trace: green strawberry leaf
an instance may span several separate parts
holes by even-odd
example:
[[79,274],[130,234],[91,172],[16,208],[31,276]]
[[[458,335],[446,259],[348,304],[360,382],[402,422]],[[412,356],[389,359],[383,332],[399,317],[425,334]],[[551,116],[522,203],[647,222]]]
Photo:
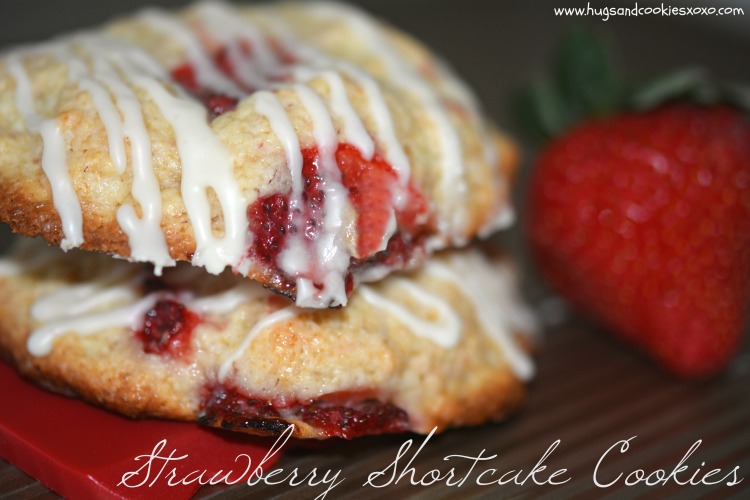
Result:
[[545,140],[557,135],[573,124],[588,116],[604,116],[621,108],[627,94],[625,86],[620,82],[606,44],[586,29],[576,26],[567,32],[554,57],[554,72],[550,75],[536,80],[523,92],[516,102],[517,117],[528,134],[537,140]]
[[557,85],[560,89],[565,100],[573,111],[573,119],[586,115],[603,116],[621,107],[624,92],[615,70],[610,52],[602,39],[598,38],[591,32],[579,26],[575,26],[564,38],[558,55],[555,71]]
[[727,102],[745,111],[745,113],[750,113],[750,88],[745,84],[732,82],[730,83],[726,83],[721,87],[721,91]]
[[553,72],[536,80],[522,92],[516,101],[516,114],[522,128],[532,140],[543,142],[559,135],[574,124],[590,118],[596,118],[619,113],[627,110],[644,111],[655,108],[669,101],[681,100],[702,104],[726,103],[750,113],[750,89],[746,85],[717,83],[702,67],[676,70],[636,85],[622,79],[616,70],[609,43],[604,38],[580,26],[573,26],[565,34],[553,59]]
[[629,99],[630,107],[640,111],[654,108],[670,100],[683,99],[701,103],[710,103],[719,100],[720,91],[709,77],[706,71],[701,68],[689,68],[675,71],[658,77],[640,86]]

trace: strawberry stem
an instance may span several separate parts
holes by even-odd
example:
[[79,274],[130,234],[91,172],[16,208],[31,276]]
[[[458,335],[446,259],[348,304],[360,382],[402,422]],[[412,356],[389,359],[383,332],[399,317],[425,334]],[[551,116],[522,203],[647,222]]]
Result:
[[608,49],[604,43],[589,31],[579,26],[574,26],[564,37],[554,58],[554,72],[535,81],[521,96],[516,107],[518,117],[524,129],[535,139],[546,140],[557,135],[573,124],[588,116],[604,116],[622,108],[627,93],[616,72]]
[[706,71],[701,68],[688,68],[678,70],[658,77],[641,86],[629,99],[629,105],[638,110],[645,110],[654,108],[670,100],[682,99],[705,104],[719,101],[719,90],[709,77]]
[[553,61],[554,72],[536,80],[521,94],[516,102],[516,115],[523,129],[531,139],[542,142],[557,136],[573,125],[586,119],[616,114],[626,111],[645,111],[675,100],[687,101],[703,105],[721,103],[727,103],[746,111],[750,110],[750,88],[740,84],[728,84],[717,82],[706,70],[696,67],[676,70],[636,85],[620,78],[614,67],[609,46],[603,38],[580,26],[574,26],[565,34]]

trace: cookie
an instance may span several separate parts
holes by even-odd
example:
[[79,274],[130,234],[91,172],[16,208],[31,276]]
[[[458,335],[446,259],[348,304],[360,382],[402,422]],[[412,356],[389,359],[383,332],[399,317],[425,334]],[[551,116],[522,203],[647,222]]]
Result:
[[175,13],[152,8],[100,28],[5,52],[0,67],[0,219],[25,236],[40,236],[64,249],[81,248],[153,264],[157,273],[183,260],[217,275],[228,268],[296,299],[299,306],[320,308],[343,306],[359,283],[377,280],[394,270],[414,268],[435,250],[462,245],[478,234],[488,234],[512,221],[507,185],[516,163],[515,148],[483,118],[469,89],[438,59],[411,38],[349,6],[317,2],[239,7],[209,1]]
[[352,294],[349,305],[341,310],[300,308],[255,282],[227,272],[214,276],[183,262],[156,277],[151,266],[116,260],[101,254],[73,250],[65,253],[40,241],[24,239],[10,256],[0,261],[0,351],[24,376],[49,389],[76,396],[131,417],[153,417],[189,421],[251,434],[278,434],[294,423],[294,435],[302,438],[355,437],[363,435],[411,431],[421,433],[503,419],[521,403],[535,366],[529,356],[534,339],[534,321],[516,294],[514,269],[507,259],[491,260],[475,249],[445,252],[432,257],[419,271],[392,275],[377,284],[364,284]]

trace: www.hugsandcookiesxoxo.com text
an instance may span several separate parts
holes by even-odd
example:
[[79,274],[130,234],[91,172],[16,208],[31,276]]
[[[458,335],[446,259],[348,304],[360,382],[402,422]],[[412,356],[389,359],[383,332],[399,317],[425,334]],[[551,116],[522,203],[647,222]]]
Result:
[[[427,444],[435,433],[435,429],[416,447],[414,439],[408,439],[399,448],[392,462],[382,469],[368,473],[362,486],[368,488],[382,488],[398,484],[408,483],[416,487],[436,485],[459,487],[472,484],[485,487],[508,485],[560,486],[573,479],[566,468],[551,469],[545,464],[561,443],[561,439],[551,443],[532,467],[497,467],[498,454],[490,454],[484,449],[474,455],[449,455],[442,458],[447,463],[444,468],[420,468],[417,463],[419,455],[428,455]],[[149,487],[163,481],[170,486],[195,484],[206,485],[224,484],[231,485],[243,482],[250,486],[260,484],[296,487],[326,487],[316,498],[322,499],[346,479],[341,477],[341,470],[318,470],[314,468],[308,472],[278,468],[265,471],[264,467],[280,452],[291,436],[293,427],[289,426],[278,438],[263,458],[254,465],[249,455],[241,454],[236,457],[237,469],[213,472],[203,470],[183,471],[179,463],[187,459],[189,455],[180,455],[176,449],[170,450],[166,439],[159,441],[150,453],[135,457],[136,468],[122,475],[119,487],[134,488]],[[702,440],[696,440],[672,468],[650,470],[638,468],[620,472],[604,471],[608,461],[614,461],[618,454],[626,454],[636,443],[636,436],[618,441],[602,452],[595,463],[591,475],[592,484],[599,488],[640,485],[657,486],[670,484],[682,486],[713,485],[735,486],[743,481],[739,465],[729,469],[709,469],[702,460],[700,466],[688,465],[688,461],[700,448]]]

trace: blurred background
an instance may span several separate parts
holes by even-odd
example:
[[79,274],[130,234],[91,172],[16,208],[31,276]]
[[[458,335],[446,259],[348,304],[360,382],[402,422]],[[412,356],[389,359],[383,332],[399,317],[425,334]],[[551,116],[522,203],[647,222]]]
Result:
[[[601,36],[612,49],[617,70],[631,77],[645,79],[677,68],[702,67],[725,80],[750,83],[750,65],[746,62],[750,53],[750,0],[589,0],[349,0],[367,11],[423,41],[446,61],[474,89],[488,116],[520,141],[524,148],[524,158],[516,191],[516,205],[521,209],[526,178],[536,152],[533,144],[526,141],[514,114],[514,100],[529,83],[550,69],[552,58],[565,32],[573,25],[581,25]],[[171,9],[190,3],[186,0],[69,0],[14,0],[3,2],[3,14],[0,18],[0,47],[42,40],[70,31],[91,27],[154,3]],[[590,7],[595,10],[605,7],[630,8],[635,7],[739,7],[745,15],[721,16],[611,16],[605,21],[599,16],[576,17],[555,15],[555,9],[563,7]],[[526,255],[515,229],[503,238],[521,255]],[[532,279],[529,293],[535,301],[544,293]]]
[[[373,14],[419,38],[441,55],[474,87],[489,114],[502,122],[506,121],[511,91],[523,85],[544,68],[567,26],[573,22],[583,23],[610,36],[620,53],[621,63],[630,73],[649,75],[673,67],[702,65],[729,79],[750,81],[750,64],[746,63],[750,48],[750,0],[668,0],[626,0],[438,0],[350,0]],[[13,0],[3,2],[3,14],[0,20],[0,46],[43,39],[71,30],[98,24],[141,7],[154,4],[172,7],[187,4],[186,0],[66,0]],[[743,8],[745,15],[731,16],[671,16],[611,17],[606,21],[594,17],[559,17],[554,14],[554,7],[632,7],[638,6],[726,6]]]
[[[489,495],[493,498],[546,494],[551,497],[599,496],[588,475],[599,454],[618,439],[639,435],[639,447],[612,464],[625,473],[635,467],[672,468],[695,439],[706,440],[697,460],[728,469],[738,464],[748,477],[740,487],[729,490],[699,488],[621,489],[621,498],[629,498],[638,493],[661,497],[669,493],[697,497],[705,494],[746,498],[750,491],[750,355],[747,346],[725,378],[695,385],[670,379],[639,356],[612,341],[580,318],[569,316],[564,322],[548,327],[538,358],[539,374],[531,389],[527,409],[514,420],[500,425],[449,432],[434,439],[429,457],[419,462],[420,466],[440,466],[442,457],[452,453],[474,453],[483,447],[501,455],[506,466],[530,466],[554,439],[564,440],[549,468],[570,467],[575,480],[563,488],[511,487],[501,490],[463,489],[462,496]],[[556,17],[555,7],[634,7],[637,1],[601,0],[351,0],[371,13],[422,40],[448,62],[474,88],[487,115],[505,129],[520,137],[512,112],[515,93],[546,70],[564,32],[573,23],[584,24],[604,36],[616,50],[618,69],[643,78],[680,67],[704,67],[722,79],[750,83],[750,0],[637,0],[640,7],[737,7],[744,10],[744,16],[672,16],[610,17],[606,22],[598,17]],[[173,8],[188,2],[180,0],[68,0],[4,1],[0,24],[0,47],[49,38],[54,35],[94,25],[151,3]],[[373,471],[391,459],[402,437],[369,439],[288,453],[285,464],[303,468],[344,468],[344,476],[354,478],[362,471]],[[50,496],[43,487],[10,466],[0,467],[0,492]],[[516,202],[522,208],[525,180],[537,150],[523,142],[524,156]],[[531,271],[527,276],[527,295],[539,306],[549,295]],[[450,494],[427,488],[411,488],[407,485],[385,491],[369,491],[401,498],[413,494]],[[301,494],[312,496],[318,492],[266,488],[253,493],[288,498]],[[347,498],[367,496],[355,480],[347,481],[337,492]],[[502,237],[521,256],[525,255],[523,240],[517,228]],[[205,495],[243,497],[247,490],[206,489]]]

